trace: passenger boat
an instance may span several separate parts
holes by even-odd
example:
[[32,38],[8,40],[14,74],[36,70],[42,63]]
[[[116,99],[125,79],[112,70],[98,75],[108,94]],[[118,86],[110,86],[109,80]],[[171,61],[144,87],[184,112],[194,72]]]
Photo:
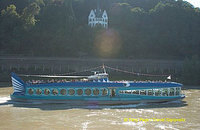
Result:
[[149,81],[109,81],[108,77],[108,73],[104,70],[104,71],[100,73],[95,72],[94,75],[88,76],[56,76],[40,75],[40,77],[45,77],[52,78],[50,77],[63,78],[77,78],[81,79],[77,81],[72,81],[62,80],[58,82],[30,82],[28,83],[23,81],[17,74],[13,73],[11,74],[12,84],[14,91],[11,95],[11,99],[15,101],[30,102],[35,102],[35,101],[43,103],[62,103],[78,105],[114,105],[127,104],[142,103],[163,102],[176,100],[183,99],[185,96],[181,92],[182,84],[174,82]]

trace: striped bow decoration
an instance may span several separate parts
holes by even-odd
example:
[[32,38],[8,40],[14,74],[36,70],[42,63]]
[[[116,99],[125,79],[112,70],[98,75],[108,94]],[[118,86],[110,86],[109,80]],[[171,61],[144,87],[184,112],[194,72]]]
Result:
[[19,92],[17,93],[21,92],[24,92],[25,90],[24,86],[24,82],[14,73],[12,73],[11,76],[12,81],[12,85],[14,89],[14,92]]

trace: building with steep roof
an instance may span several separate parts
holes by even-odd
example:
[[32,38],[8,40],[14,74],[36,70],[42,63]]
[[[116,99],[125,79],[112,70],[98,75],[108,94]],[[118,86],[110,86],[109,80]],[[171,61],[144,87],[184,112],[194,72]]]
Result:
[[100,7],[97,7],[97,9],[91,10],[89,15],[88,18],[88,25],[91,27],[102,26],[104,28],[108,28],[108,16],[106,10],[102,10],[98,8]]

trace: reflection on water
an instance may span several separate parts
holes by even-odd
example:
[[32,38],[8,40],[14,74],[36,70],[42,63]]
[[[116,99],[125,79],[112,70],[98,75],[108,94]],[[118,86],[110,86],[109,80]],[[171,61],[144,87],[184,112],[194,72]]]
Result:
[[[199,101],[200,103],[200,98],[199,94],[200,90],[195,89],[183,90],[187,97],[182,101],[176,101],[161,103],[153,103],[145,104],[143,103],[139,104],[125,105],[103,106],[89,106],[83,107],[73,106],[69,106],[65,104],[42,104],[38,102],[32,103],[23,103],[15,102],[11,101],[9,95],[13,90],[10,88],[0,88],[0,125],[0,129],[23,129],[27,128],[32,129],[39,129],[37,128],[46,129],[97,129],[110,129],[108,128],[117,129],[200,129],[200,108]],[[177,119],[184,118],[185,122],[155,122],[149,121],[151,122],[137,121],[139,122],[131,121],[123,121],[127,118],[141,118],[145,119],[156,118],[160,119],[164,118],[168,118]]]

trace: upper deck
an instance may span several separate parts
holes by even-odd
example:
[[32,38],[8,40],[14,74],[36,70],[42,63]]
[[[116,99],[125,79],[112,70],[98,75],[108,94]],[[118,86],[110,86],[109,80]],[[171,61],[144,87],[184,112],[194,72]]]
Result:
[[72,82],[56,83],[52,83],[36,84],[26,84],[27,87],[58,87],[116,87],[114,88],[123,87],[134,87],[145,88],[149,88],[153,87],[153,88],[157,87],[161,88],[170,87],[181,87],[182,85],[182,84],[174,82],[163,82],[147,81],[149,82],[141,81],[136,82],[130,81],[110,81],[108,82]]

